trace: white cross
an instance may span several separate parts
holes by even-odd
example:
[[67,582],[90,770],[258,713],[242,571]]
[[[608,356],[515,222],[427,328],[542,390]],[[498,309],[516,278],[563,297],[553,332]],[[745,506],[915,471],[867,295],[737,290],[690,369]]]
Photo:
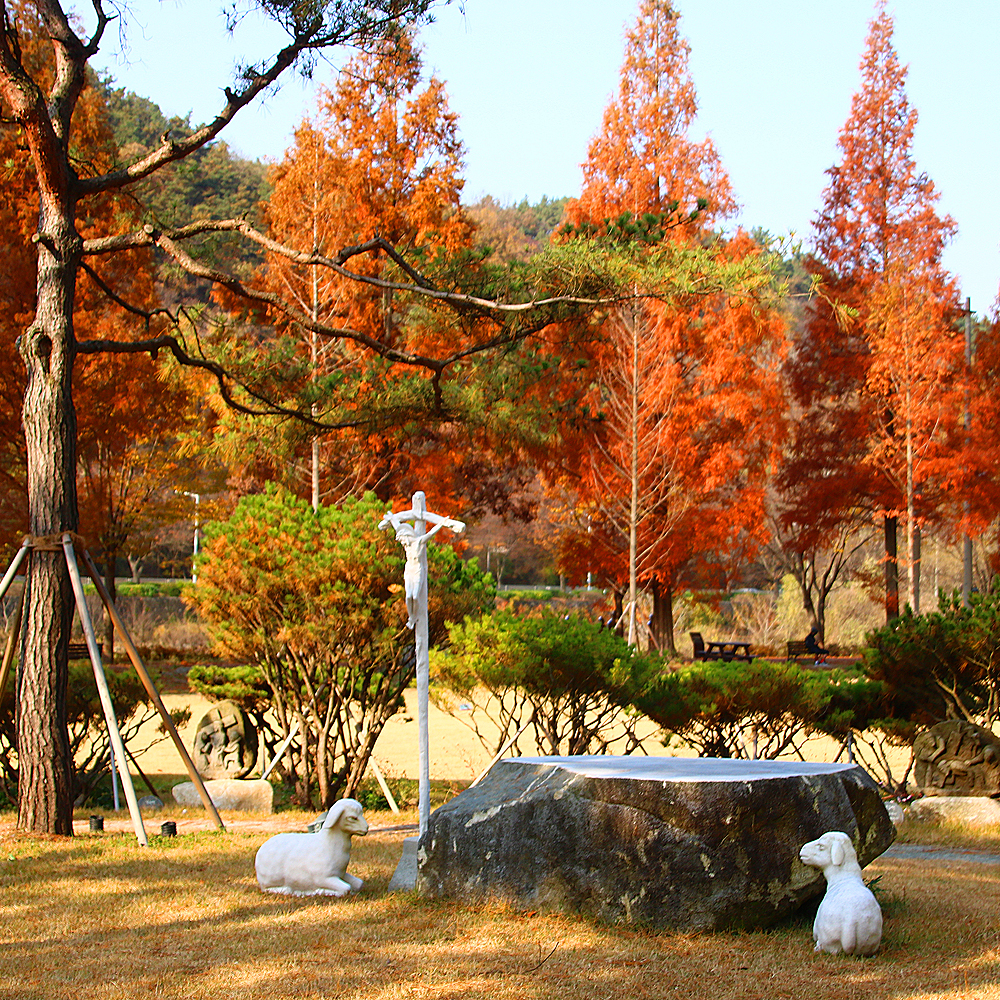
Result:
[[[387,512],[378,527],[383,530],[391,524],[406,553],[406,563],[404,569],[404,590],[408,614],[408,627],[414,630],[418,707],[419,737],[419,775],[418,802],[420,835],[426,832],[429,816],[429,741],[428,724],[429,702],[429,642],[427,580],[427,541],[444,526],[458,533],[465,529],[465,523],[426,511],[425,492],[418,491],[413,494],[412,509],[398,513]],[[434,525],[430,530],[426,530],[427,521]]]

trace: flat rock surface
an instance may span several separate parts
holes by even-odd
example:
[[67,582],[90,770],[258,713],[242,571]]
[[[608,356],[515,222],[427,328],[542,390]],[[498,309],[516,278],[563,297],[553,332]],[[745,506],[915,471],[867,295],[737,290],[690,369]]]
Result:
[[603,756],[599,757],[519,758],[501,762],[478,784],[435,811],[419,844],[417,890],[430,897],[452,897],[472,901],[495,895],[529,909],[564,909],[609,921],[692,930],[769,926],[824,889],[822,873],[799,862],[800,845],[834,829],[852,836],[862,865],[880,855],[896,835],[872,779],[854,765],[761,761]]
[[[273,787],[270,782],[259,779],[216,779],[204,781],[205,788],[217,809],[269,813],[273,811]],[[193,782],[183,782],[173,786],[172,795],[178,805],[192,807],[203,807],[200,795]]]
[[930,796],[914,800],[907,808],[907,815],[911,818],[919,820],[949,820],[967,823],[976,826],[995,826],[1000,823],[1000,800],[976,795],[960,796]]
[[715,758],[693,758],[644,756],[583,755],[575,756],[520,757],[503,762],[556,767],[571,773],[594,778],[619,778],[628,780],[691,782],[742,781],[817,775],[856,770],[853,764],[772,760],[753,761]]

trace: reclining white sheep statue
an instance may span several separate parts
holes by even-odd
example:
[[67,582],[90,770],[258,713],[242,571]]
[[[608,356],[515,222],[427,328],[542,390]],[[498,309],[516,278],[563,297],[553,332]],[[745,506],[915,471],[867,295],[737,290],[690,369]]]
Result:
[[301,896],[314,895],[331,895],[339,897],[361,888],[363,881],[345,871],[350,861],[352,835],[364,836],[368,831],[362,805],[354,799],[346,798],[338,801],[330,809],[321,829],[314,833],[283,833],[273,836],[260,847],[255,858],[256,875],[261,889],[270,892]]
[[842,953],[870,956],[878,949],[882,934],[882,914],[878,903],[869,888],[864,885],[854,848],[848,835],[841,832],[828,832],[816,840],[807,843],[800,849],[800,859],[804,864],[822,869],[827,882],[827,890],[816,914],[813,927],[815,950],[835,954]]

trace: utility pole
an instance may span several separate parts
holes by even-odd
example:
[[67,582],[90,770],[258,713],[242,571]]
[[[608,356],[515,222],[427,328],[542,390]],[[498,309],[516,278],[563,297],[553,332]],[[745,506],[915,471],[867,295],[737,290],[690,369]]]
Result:
[[[968,607],[972,586],[972,541],[970,535],[966,532],[963,538],[963,568],[962,601],[964,607]],[[966,377],[971,379],[973,356],[974,352],[971,304],[971,299],[967,296],[966,305],[965,330],[965,345]],[[966,393],[966,406],[964,416],[964,426],[967,437],[971,427],[970,394],[967,388]],[[967,518],[969,511],[969,505],[967,500],[964,505],[964,511]]]
[[192,583],[197,583],[197,559],[199,552],[199,544],[200,538],[199,534],[200,522],[200,494],[195,492],[183,491],[183,495],[193,498],[195,502],[195,511],[193,541],[192,574]]

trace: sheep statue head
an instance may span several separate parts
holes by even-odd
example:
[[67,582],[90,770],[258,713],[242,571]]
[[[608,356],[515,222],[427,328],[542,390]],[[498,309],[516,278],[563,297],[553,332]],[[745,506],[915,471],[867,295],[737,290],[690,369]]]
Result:
[[807,843],[800,849],[800,860],[806,865],[822,869],[827,882],[827,890],[816,914],[813,927],[815,950],[833,954],[845,953],[869,956],[877,951],[882,937],[882,915],[878,902],[863,881],[855,850],[849,836],[842,832],[829,832],[815,840]]
[[258,883],[263,891],[301,896],[316,895],[331,895],[339,897],[360,889],[364,882],[346,871],[350,860],[352,835],[363,836],[369,832],[362,805],[354,799],[344,798],[331,807],[320,830],[314,833],[283,833],[273,836],[261,846],[256,855],[255,866]]

